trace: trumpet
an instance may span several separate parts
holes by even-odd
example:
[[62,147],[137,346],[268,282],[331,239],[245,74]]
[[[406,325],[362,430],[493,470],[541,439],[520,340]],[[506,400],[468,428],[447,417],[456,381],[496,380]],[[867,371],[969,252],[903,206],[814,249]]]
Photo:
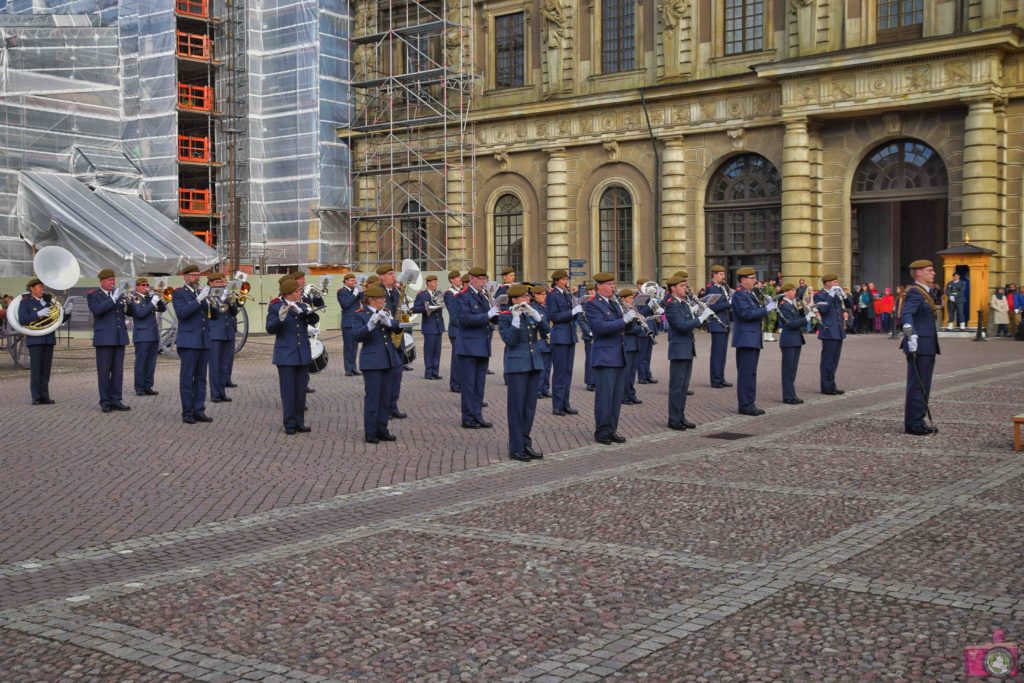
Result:
[[317,295],[321,298],[326,298],[329,292],[330,286],[333,280],[333,275],[324,275],[321,279],[319,286],[315,284],[307,284],[303,292],[304,296],[310,296]]
[[121,302],[127,313],[129,304],[139,304],[142,300],[142,295],[134,291],[130,279],[124,277],[119,284],[122,291]]
[[159,278],[157,281],[153,290],[155,293],[159,293],[165,302],[171,302],[172,300],[174,289],[173,287],[168,286],[166,278]]

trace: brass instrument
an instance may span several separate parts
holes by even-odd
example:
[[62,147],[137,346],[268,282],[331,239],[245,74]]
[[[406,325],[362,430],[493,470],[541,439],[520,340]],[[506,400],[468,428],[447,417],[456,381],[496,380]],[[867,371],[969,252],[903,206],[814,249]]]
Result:
[[[396,278],[399,292],[399,307],[396,317],[399,323],[404,324],[411,322],[411,308],[407,296],[407,289],[421,289],[422,283],[417,288],[416,283],[421,283],[421,271],[417,264],[409,258],[402,261],[402,270]],[[392,341],[395,347],[403,357],[403,364],[410,364],[415,358],[414,337],[404,329],[392,333]]]
[[431,301],[429,307],[435,310],[441,310],[444,306],[444,293],[439,290],[435,290],[429,294]]
[[700,317],[704,311],[710,311],[710,317],[723,327],[727,327],[727,324],[703,301],[694,295],[692,291],[687,286],[685,298],[684,296],[685,301],[690,307],[696,317]]
[[649,306],[655,315],[660,315],[665,311],[661,303],[665,296],[665,290],[653,281],[648,281],[640,285],[639,292],[648,296],[650,301]]
[[333,280],[333,275],[325,275],[321,277],[319,285],[313,284],[307,284],[304,289],[303,295],[309,297],[316,295],[322,298],[326,298],[329,293],[330,286]]
[[[47,287],[58,290],[69,290],[80,278],[80,267],[77,260],[71,252],[58,246],[46,246],[38,251],[33,260],[33,268],[39,280]],[[27,336],[45,336],[57,330],[64,322],[65,308],[54,294],[45,293],[43,297],[50,309],[44,317],[24,322],[19,321],[18,316],[21,301],[28,293],[16,295],[7,308],[7,319],[10,326],[14,331]]]
[[161,278],[157,280],[155,287],[153,288],[154,292],[159,294],[165,302],[171,302],[172,300],[174,289],[173,287],[168,286],[166,278],[161,277]]
[[131,280],[129,278],[125,278],[120,281],[120,287],[122,291],[122,295],[119,303],[121,303],[127,313],[129,304],[140,304],[143,298],[142,295],[134,291]]

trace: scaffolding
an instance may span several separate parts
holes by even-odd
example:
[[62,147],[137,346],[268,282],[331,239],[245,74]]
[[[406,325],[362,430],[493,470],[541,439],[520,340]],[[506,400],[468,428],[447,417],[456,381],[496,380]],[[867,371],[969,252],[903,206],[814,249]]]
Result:
[[351,212],[352,235],[358,240],[360,268],[411,258],[425,270],[445,270],[464,261],[472,252],[474,201],[475,136],[469,115],[473,91],[478,82],[473,65],[473,0],[360,0],[356,4],[352,42],[354,120],[347,134],[353,149],[351,184],[356,195]]

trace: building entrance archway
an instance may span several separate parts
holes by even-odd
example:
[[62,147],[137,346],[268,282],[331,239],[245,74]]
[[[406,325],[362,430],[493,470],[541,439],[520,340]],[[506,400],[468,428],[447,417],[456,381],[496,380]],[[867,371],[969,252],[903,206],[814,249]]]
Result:
[[898,286],[908,262],[924,258],[938,262],[936,253],[946,248],[948,240],[948,178],[945,165],[936,151],[925,143],[911,139],[900,139],[887,142],[873,149],[860,164],[854,176],[851,198],[852,285],[874,281],[879,289]]

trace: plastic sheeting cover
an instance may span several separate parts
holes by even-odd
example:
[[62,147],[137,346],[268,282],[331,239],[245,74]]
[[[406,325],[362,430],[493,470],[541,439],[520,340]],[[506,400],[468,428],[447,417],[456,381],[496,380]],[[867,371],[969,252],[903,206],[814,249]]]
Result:
[[21,173],[18,197],[18,213],[23,238],[37,247],[52,245],[62,246],[73,253],[86,273],[112,267],[124,274],[179,272],[184,263],[196,263],[205,269],[219,261],[216,252],[186,230],[168,219],[140,199],[102,191],[93,192],[72,176],[65,174],[26,171]]

